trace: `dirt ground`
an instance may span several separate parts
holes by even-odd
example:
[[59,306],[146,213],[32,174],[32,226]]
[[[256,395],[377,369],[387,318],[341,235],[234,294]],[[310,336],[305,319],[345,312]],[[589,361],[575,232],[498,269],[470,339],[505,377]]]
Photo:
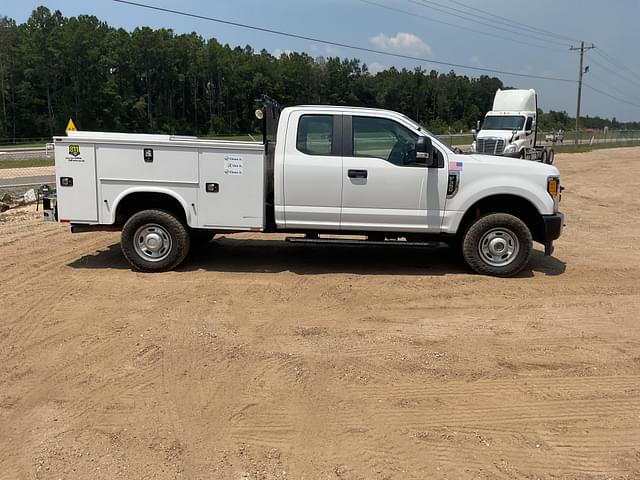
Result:
[[281,236],[237,235],[217,240],[189,258],[181,270],[160,275],[131,272],[120,252],[117,233],[70,234],[65,226],[43,223],[32,207],[0,215],[0,478],[6,479],[383,479],[638,479],[640,471],[640,148],[627,148],[556,157],[566,187],[561,204],[568,224],[553,257],[544,257],[538,244],[529,270],[514,280],[473,275],[449,247],[427,249],[324,247],[285,244]]

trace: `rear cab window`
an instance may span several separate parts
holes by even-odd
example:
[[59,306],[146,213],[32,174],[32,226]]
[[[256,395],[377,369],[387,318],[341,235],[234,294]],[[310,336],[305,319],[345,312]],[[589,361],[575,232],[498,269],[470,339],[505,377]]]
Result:
[[296,144],[297,150],[308,155],[331,155],[334,150],[334,137],[333,135],[334,115],[304,115],[299,119],[298,126]]

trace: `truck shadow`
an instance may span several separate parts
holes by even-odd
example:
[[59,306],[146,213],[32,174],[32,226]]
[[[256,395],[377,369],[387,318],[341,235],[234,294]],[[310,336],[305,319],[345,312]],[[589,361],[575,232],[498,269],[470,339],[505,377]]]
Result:
[[[289,271],[301,275],[338,273],[368,275],[447,275],[472,273],[458,252],[442,244],[430,247],[315,245],[292,244],[281,240],[236,239],[223,237],[192,251],[185,261],[177,270],[185,272],[202,270],[216,272],[275,273]],[[72,261],[69,266],[80,269],[131,269],[121,252],[119,244],[113,244],[106,248]],[[531,277],[536,272],[554,276],[564,273],[566,264],[554,257],[545,257],[540,251],[534,251],[529,267],[519,274],[517,278]]]

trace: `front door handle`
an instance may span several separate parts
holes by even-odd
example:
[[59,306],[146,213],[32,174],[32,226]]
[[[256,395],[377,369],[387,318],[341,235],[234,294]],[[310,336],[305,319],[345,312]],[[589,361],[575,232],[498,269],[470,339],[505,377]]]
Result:
[[364,178],[366,179],[368,175],[368,171],[366,170],[349,169],[348,172],[348,177],[351,178]]

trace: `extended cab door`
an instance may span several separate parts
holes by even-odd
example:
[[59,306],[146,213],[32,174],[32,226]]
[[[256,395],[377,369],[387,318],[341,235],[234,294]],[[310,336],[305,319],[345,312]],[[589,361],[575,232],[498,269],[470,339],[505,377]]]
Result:
[[[429,168],[416,162],[416,145],[418,134],[393,119],[374,116],[348,116],[344,115],[344,135],[346,139],[342,175],[343,193],[341,223],[341,230],[368,230],[406,232],[439,232],[446,195],[447,172],[445,168]],[[443,167],[447,159],[441,151],[434,148],[434,153],[441,156],[440,162]]]
[[287,132],[283,178],[284,213],[286,228],[339,229],[340,218],[342,187],[342,157],[340,153],[342,115],[317,113],[309,114],[295,112],[290,117]]

